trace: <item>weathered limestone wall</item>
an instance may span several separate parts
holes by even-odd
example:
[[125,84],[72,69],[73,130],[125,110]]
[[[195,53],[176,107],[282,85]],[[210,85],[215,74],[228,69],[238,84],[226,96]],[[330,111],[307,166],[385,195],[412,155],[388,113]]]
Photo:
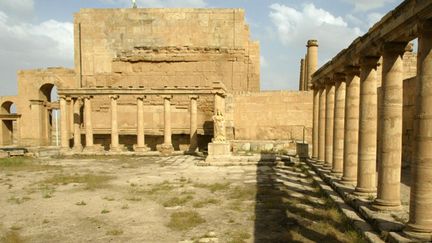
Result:
[[136,87],[142,86],[149,87],[172,86],[203,86],[210,85],[214,81],[222,81],[228,90],[249,91],[259,91],[259,44],[249,39],[249,28],[245,22],[244,10],[237,9],[83,9],[75,15],[75,70],[78,75],[77,84],[83,87],[111,86]]
[[[257,93],[244,93],[234,94],[230,105],[227,98],[227,119],[229,122],[230,116],[229,111],[232,112],[233,121],[232,128],[235,140],[295,140],[299,141],[303,140],[303,129],[305,132],[305,139],[307,143],[312,144],[312,126],[313,92],[283,91],[268,91]],[[228,121],[227,128],[228,130],[230,125]]]

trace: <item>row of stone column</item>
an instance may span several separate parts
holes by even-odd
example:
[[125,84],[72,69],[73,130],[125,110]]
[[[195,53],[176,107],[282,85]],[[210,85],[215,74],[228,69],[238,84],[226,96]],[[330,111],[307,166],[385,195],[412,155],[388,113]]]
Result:
[[[314,84],[313,135],[313,148],[312,157],[326,166],[334,173],[341,176],[341,183],[356,185],[354,194],[361,196],[377,193],[377,197],[373,203],[374,208],[380,210],[396,210],[401,208],[400,185],[401,179],[403,103],[403,56],[407,46],[407,42],[388,42],[383,45],[382,52],[382,81],[381,114],[378,114],[377,71],[379,57],[362,56],[359,66],[348,66],[340,73],[336,73],[330,78]],[[413,234],[432,234],[432,195],[432,28],[430,23],[422,26],[418,42],[418,58],[415,129],[415,158],[411,165],[412,169],[411,181],[410,216],[406,232]],[[378,132],[378,119],[380,119],[380,132]],[[380,145],[380,154],[376,152]],[[379,160],[379,168],[375,167]]]
[[[69,143],[69,130],[73,127],[73,151],[79,152],[83,150],[81,139],[81,114],[80,109],[84,104],[84,121],[86,145],[84,151],[91,152],[95,150],[94,142],[92,118],[92,96],[76,97],[72,98],[64,96],[59,97],[61,117],[61,149],[65,152],[70,150]],[[118,152],[122,151],[122,147],[119,143],[118,108],[118,103],[119,95],[110,95],[111,117],[111,140],[110,151],[114,152]],[[137,96],[137,142],[133,149],[137,152],[144,152],[149,150],[145,143],[144,123],[145,119],[144,114],[144,104],[145,96]],[[198,148],[197,131],[197,95],[190,95],[190,151],[194,151]],[[163,146],[166,148],[172,148],[171,109],[171,95],[161,96],[164,100],[164,142]],[[73,110],[68,109],[68,101],[72,104]],[[67,123],[72,117],[72,126]]]

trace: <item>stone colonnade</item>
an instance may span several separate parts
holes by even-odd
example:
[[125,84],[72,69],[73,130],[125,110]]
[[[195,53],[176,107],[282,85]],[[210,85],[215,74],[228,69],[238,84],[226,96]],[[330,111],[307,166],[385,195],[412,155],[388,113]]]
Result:
[[[68,97],[70,96],[60,95],[59,98],[61,117],[61,148],[62,152],[66,152],[70,151],[77,152],[94,152],[99,149],[94,144],[92,117],[92,96]],[[119,144],[118,103],[119,95],[107,95],[110,100],[111,114],[111,139],[110,152],[120,152],[124,150],[124,146]],[[149,150],[145,142],[144,124],[145,120],[144,113],[144,107],[145,95],[138,95],[136,100],[137,102],[137,141],[134,147],[134,152],[145,152]],[[163,150],[173,151],[171,121],[171,103],[172,95],[163,95],[164,117],[164,142],[161,146]],[[197,113],[198,107],[197,102],[199,95],[189,95],[190,105],[190,147],[189,152],[196,152],[198,145],[198,137],[197,133],[198,129]],[[84,106],[84,124],[86,145],[84,148],[81,142],[82,128],[81,107]],[[225,104],[223,96],[215,95],[215,109]],[[73,134],[73,145],[71,149],[69,142],[69,134]],[[67,103],[70,99],[72,109],[68,108]],[[68,125],[68,118],[72,120]]]
[[[403,101],[403,55],[407,51],[408,41],[383,43],[377,56],[360,56],[358,64],[348,63],[343,67],[314,80],[313,88],[314,92],[314,133],[312,157],[318,162],[330,165],[333,172],[340,176],[341,183],[356,185],[354,194],[358,196],[367,196],[376,193],[377,197],[371,205],[375,210],[397,210],[401,208],[400,184],[401,180]],[[411,165],[412,169],[411,181],[410,210],[409,221],[404,232],[409,235],[426,239],[430,239],[432,231],[432,153],[432,21],[427,21],[419,26],[418,52],[415,129],[414,128],[415,145],[414,160]],[[377,69],[380,56],[382,59],[382,100],[379,115],[378,112]],[[380,132],[378,132],[378,120],[380,120]],[[379,154],[376,148],[380,147]]]

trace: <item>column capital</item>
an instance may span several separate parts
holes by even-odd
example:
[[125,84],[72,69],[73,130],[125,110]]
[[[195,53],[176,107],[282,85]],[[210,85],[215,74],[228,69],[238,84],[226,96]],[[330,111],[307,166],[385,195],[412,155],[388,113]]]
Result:
[[171,95],[160,95],[161,98],[170,100],[171,99],[174,97]]
[[408,42],[385,42],[382,46],[382,50],[383,52],[399,54],[401,55],[413,47],[410,48],[410,46]]
[[119,99],[119,95],[109,95],[109,98],[113,100],[118,100]]
[[432,20],[428,19],[430,20],[426,20],[420,21],[419,25],[418,29],[419,27],[419,32],[426,33],[432,33]]
[[145,95],[138,95],[140,96],[136,96],[137,101],[138,100],[142,100],[143,101],[148,97]]
[[333,78],[329,77],[325,77],[324,80],[324,84],[326,87],[330,86],[334,86],[335,83]]
[[85,100],[89,100],[93,98],[93,96],[87,95],[83,95],[85,96],[81,96],[81,99]]
[[377,68],[379,65],[379,61],[380,57],[374,56],[365,56],[360,58],[360,64],[362,68],[365,67],[373,68]]
[[189,95],[189,99],[195,99],[195,100],[199,98],[199,96],[197,95]]
[[72,101],[73,100],[72,97],[68,96],[66,96],[66,101]]
[[344,72],[349,75],[353,75],[358,76],[360,75],[360,68],[359,66],[355,66],[349,65],[344,68]]
[[306,47],[310,47],[314,46],[318,47],[318,41],[316,40],[308,40]]
[[59,100],[64,100],[62,99],[66,100],[67,98],[67,96],[65,95],[58,95]]
[[338,72],[333,75],[333,79],[336,83],[339,82],[345,82],[346,80],[346,74],[342,72]]

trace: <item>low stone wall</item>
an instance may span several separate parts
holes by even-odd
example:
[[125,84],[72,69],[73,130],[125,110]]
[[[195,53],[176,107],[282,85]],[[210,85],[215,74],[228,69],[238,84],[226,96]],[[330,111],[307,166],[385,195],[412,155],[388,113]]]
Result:
[[256,140],[279,141],[305,141],[310,144],[312,143],[313,97],[313,92],[285,91],[263,91],[265,92],[253,93],[249,92],[245,93],[236,93],[226,99],[227,128],[230,139],[237,140]]
[[232,147],[233,153],[237,154],[270,153],[279,153],[295,155],[296,153],[296,142],[292,141],[285,140],[273,141],[251,140],[232,140],[230,142]]

